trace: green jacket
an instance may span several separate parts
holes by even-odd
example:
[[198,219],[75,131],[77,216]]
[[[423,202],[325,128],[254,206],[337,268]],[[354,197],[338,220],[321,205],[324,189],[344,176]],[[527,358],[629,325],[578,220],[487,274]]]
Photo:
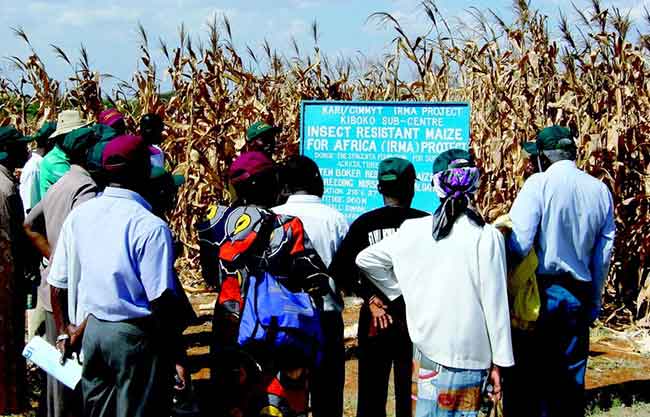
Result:
[[43,158],[40,167],[40,193],[41,197],[45,196],[48,189],[70,170],[70,164],[69,159],[65,152],[57,145]]

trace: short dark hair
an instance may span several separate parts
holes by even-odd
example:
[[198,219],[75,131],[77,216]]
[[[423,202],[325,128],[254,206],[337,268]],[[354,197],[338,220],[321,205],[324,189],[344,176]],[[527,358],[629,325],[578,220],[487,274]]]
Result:
[[43,148],[50,149],[54,144],[54,142],[48,137],[38,137],[35,142],[37,147],[39,148]]
[[324,184],[317,164],[313,160],[306,156],[302,155],[297,155],[289,158],[283,166],[280,172],[280,180],[282,184],[287,186],[289,192],[294,193],[299,191],[303,191],[309,194],[321,197],[324,193]]
[[270,169],[254,175],[243,181],[231,184],[235,191],[238,202],[242,204],[258,204],[264,207],[273,207],[277,201],[279,192],[278,185],[278,181],[275,169]]
[[394,198],[400,201],[405,201],[410,200],[413,198],[415,190],[415,177],[406,177],[391,181],[379,181],[378,188],[379,192],[384,196]]

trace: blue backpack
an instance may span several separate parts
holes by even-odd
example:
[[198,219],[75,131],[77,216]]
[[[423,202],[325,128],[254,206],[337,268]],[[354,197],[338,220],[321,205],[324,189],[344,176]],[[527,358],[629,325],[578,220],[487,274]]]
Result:
[[306,361],[309,367],[316,365],[320,362],[322,354],[323,336],[319,312],[314,305],[310,295],[304,292],[292,292],[285,288],[274,275],[264,271],[261,277],[251,276],[250,279],[239,329],[238,343],[245,348],[252,345],[261,346],[283,355],[292,357],[301,366]]

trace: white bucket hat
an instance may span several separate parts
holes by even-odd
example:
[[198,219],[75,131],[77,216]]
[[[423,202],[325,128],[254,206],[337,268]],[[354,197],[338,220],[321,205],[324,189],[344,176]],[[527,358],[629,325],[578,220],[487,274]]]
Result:
[[57,118],[57,127],[54,133],[50,134],[50,138],[54,138],[68,133],[72,131],[89,125],[91,123],[83,119],[80,111],[74,110],[65,110],[60,112]]

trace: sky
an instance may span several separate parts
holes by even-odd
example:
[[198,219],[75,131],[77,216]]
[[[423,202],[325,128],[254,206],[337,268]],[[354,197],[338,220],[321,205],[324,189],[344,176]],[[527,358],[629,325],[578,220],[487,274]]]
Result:
[[[15,75],[15,69],[5,57],[14,56],[25,58],[31,53],[25,42],[14,35],[10,28],[22,28],[27,34],[32,45],[44,61],[49,74],[58,79],[65,79],[71,75],[71,68],[53,53],[51,44],[59,46],[74,60],[78,59],[80,44],[84,44],[88,50],[92,68],[130,82],[138,63],[138,23],[142,24],[148,32],[155,59],[163,62],[158,46],[160,37],[172,47],[178,42],[178,28],[183,23],[194,40],[207,35],[207,24],[215,15],[221,23],[224,14],[231,21],[234,46],[243,53],[247,46],[260,55],[265,38],[280,53],[292,54],[291,38],[295,38],[300,48],[308,50],[314,47],[311,31],[312,22],[317,21],[320,31],[319,47],[330,57],[351,56],[361,53],[370,58],[380,57],[389,47],[395,32],[389,27],[367,20],[373,12],[388,12],[399,19],[411,34],[425,34],[430,24],[420,5],[420,0],[162,0],[155,1],[135,0],[98,1],[94,0],[0,0],[0,76]],[[472,7],[483,9],[490,8],[507,21],[512,15],[512,0],[473,1],[463,0],[439,0],[435,3],[453,25],[471,21],[468,9]],[[647,29],[649,25],[644,22],[644,6],[650,8],[650,0],[602,0],[603,5],[618,7]],[[555,28],[560,7],[573,20],[577,19],[568,0],[533,0],[531,4],[551,17],[551,29]],[[588,4],[588,0],[573,0],[581,10]]]

